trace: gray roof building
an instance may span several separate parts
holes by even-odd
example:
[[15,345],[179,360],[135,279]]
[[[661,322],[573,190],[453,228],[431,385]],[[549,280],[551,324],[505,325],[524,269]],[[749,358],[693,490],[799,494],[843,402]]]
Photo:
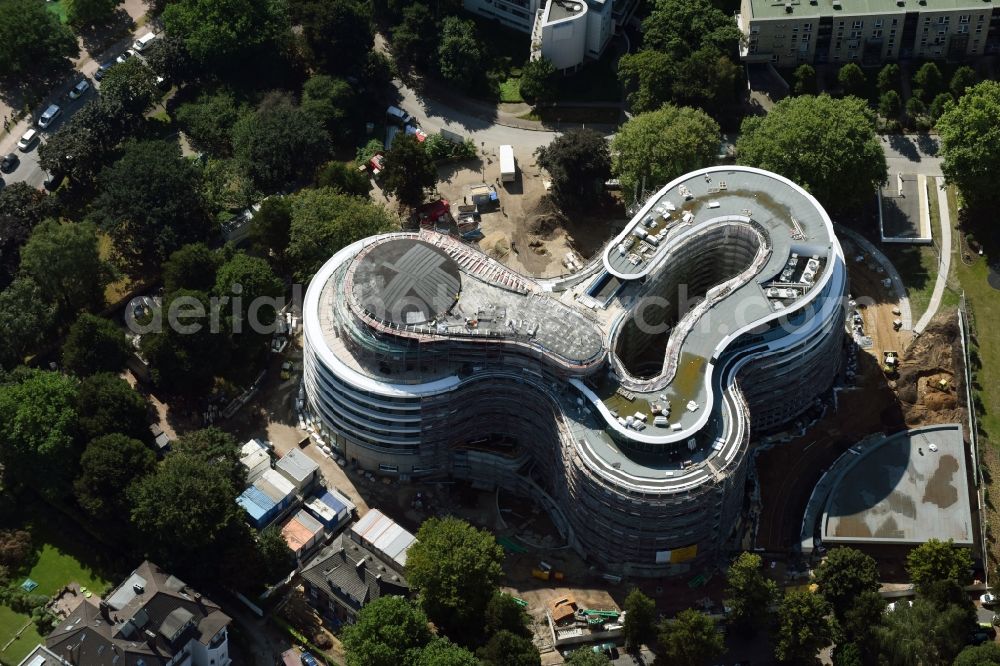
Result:
[[292,449],[276,462],[275,469],[300,491],[310,486],[315,478],[318,470],[318,464],[298,449]]

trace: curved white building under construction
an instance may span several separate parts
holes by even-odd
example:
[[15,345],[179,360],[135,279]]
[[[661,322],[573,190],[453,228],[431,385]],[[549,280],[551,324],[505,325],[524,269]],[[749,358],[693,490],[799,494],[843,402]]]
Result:
[[751,432],[773,429],[795,419],[832,385],[841,359],[846,269],[829,217],[813,197],[783,177],[756,169],[726,166],[691,172],[658,191],[588,269],[565,280],[535,280],[515,273],[470,246],[433,232],[387,234],[366,239],[341,250],[322,267],[307,291],[304,312],[306,388],[309,406],[328,438],[346,458],[373,472],[405,479],[461,478],[508,488],[542,503],[573,546],[605,571],[643,576],[682,572],[730,547],[741,514]]

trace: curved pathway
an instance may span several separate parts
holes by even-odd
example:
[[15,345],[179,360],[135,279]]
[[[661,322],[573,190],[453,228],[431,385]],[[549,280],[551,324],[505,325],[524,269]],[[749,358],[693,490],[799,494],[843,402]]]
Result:
[[892,262],[871,242],[860,234],[844,226],[837,224],[835,228],[838,235],[844,235],[863,248],[865,252],[870,253],[882,266],[892,283],[892,287],[897,297],[897,306],[901,312],[900,317],[903,330],[913,330],[912,315],[909,299],[906,293],[903,281]]
[[952,228],[946,190],[938,186],[937,191],[941,233],[937,278],[928,307],[914,327],[914,332],[920,334],[926,327],[939,308],[950,270],[951,256],[953,251],[951,236]]

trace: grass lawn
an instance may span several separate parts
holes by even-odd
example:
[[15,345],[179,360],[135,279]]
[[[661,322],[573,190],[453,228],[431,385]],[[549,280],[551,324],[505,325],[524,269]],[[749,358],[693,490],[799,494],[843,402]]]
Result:
[[502,82],[499,87],[500,93],[500,102],[507,103],[519,103],[524,101],[520,93],[520,77],[511,76]]
[[93,568],[82,563],[68,551],[72,548],[64,544],[55,545],[47,541],[42,544],[37,562],[27,575],[39,584],[34,593],[50,596],[67,583],[74,581],[98,594],[102,594],[110,586],[109,581],[104,578]]
[[[13,666],[17,664],[38,644],[42,642],[42,638],[36,631],[33,622],[7,649],[0,653],[0,664],[7,666]],[[17,613],[5,606],[0,605],[0,647],[7,643],[25,623],[31,619],[23,614]]]
[[66,8],[61,0],[49,1],[51,0],[40,0],[46,4],[47,9],[58,17],[63,24],[67,23]]
[[584,124],[589,123],[606,124],[610,125],[617,124],[621,111],[617,108],[566,107],[540,107],[518,117],[523,119],[540,121],[557,125],[561,123],[577,123]]
[[[105,290],[105,302],[108,304],[114,304],[121,300],[128,293],[129,287],[129,279],[122,277],[108,285]],[[110,262],[112,258],[113,249],[110,237],[102,232],[98,232],[98,240],[100,259]]]

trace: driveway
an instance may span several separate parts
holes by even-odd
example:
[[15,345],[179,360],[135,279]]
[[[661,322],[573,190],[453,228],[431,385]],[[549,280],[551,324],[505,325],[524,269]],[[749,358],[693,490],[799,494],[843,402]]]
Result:
[[939,154],[939,143],[936,136],[921,134],[883,135],[883,147],[885,151],[887,166],[890,173],[916,174],[930,176],[942,176],[941,166],[943,161]]

